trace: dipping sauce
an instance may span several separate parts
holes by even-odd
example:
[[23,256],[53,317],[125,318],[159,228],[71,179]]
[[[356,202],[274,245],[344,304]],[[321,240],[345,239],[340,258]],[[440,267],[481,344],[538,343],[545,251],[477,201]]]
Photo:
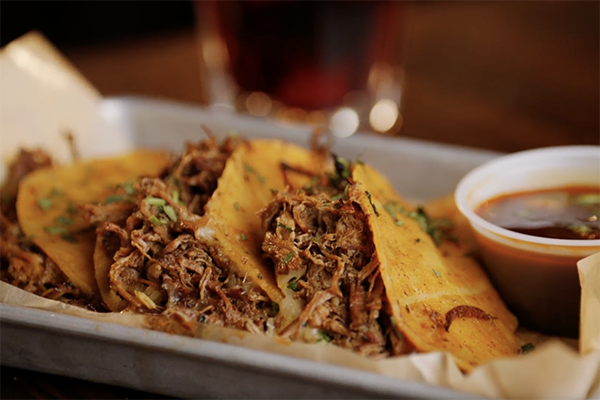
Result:
[[484,219],[498,226],[518,233],[547,238],[577,240],[587,240],[600,239],[600,187],[563,187],[503,195],[490,199],[478,207],[475,212]]

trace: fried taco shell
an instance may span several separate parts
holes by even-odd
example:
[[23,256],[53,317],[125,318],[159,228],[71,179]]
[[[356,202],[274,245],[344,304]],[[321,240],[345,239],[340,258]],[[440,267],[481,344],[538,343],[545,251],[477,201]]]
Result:
[[232,264],[240,267],[243,275],[266,292],[271,299],[279,305],[280,313],[279,325],[285,325],[289,320],[288,307],[293,306],[285,300],[281,290],[277,287],[272,269],[265,263],[261,249],[262,239],[261,219],[255,214],[269,202],[274,192],[282,191],[287,187],[300,187],[310,181],[311,177],[322,171],[325,160],[323,154],[312,152],[279,140],[255,140],[243,144],[233,153],[224,171],[216,191],[206,207],[207,226],[214,231],[213,237]]
[[165,167],[168,156],[163,152],[148,150],[141,150],[117,157],[77,162],[70,165],[56,166],[35,171],[21,180],[19,187],[16,206],[19,224],[24,234],[52,260],[68,278],[70,282],[90,297],[98,291],[94,270],[93,256],[95,244],[94,232],[83,218],[77,207],[77,203],[108,201],[119,185],[143,175],[156,175]]
[[519,349],[515,333],[518,324],[516,319],[506,307],[481,267],[468,253],[468,247],[460,244],[461,237],[441,241],[437,247],[429,219],[425,213],[417,211],[397,194],[387,179],[368,165],[355,165],[352,176],[362,194],[359,198],[361,208],[367,213],[379,262],[394,325],[406,340],[419,352],[446,351],[452,354],[460,368],[467,371],[478,365],[499,357],[518,354]]
[[265,256],[272,260],[276,281],[295,311],[289,316],[293,322],[278,333],[284,337],[312,342],[329,342],[371,357],[381,357],[428,351],[448,351],[454,356],[459,366],[466,371],[479,364],[496,357],[517,354],[518,348],[514,334],[518,322],[504,305],[475,259],[465,256],[466,246],[448,240],[451,233],[433,225],[425,213],[404,201],[381,174],[363,163],[353,164],[334,158],[334,170],[314,177],[313,184],[300,189],[277,193],[260,214],[263,224],[264,239],[262,245]]

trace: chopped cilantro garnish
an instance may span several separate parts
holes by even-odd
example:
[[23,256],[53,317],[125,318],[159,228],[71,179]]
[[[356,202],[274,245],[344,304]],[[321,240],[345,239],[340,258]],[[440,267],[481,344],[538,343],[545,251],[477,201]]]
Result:
[[44,228],[47,233],[51,235],[59,235],[65,240],[72,243],[76,242],[75,238],[63,227],[59,226],[48,226]]
[[290,227],[282,223],[277,223],[277,227],[279,227],[283,228],[287,230],[291,233],[294,229],[293,229]]
[[149,217],[149,221],[153,224],[159,226],[164,224],[159,218],[154,215],[153,215]]
[[39,207],[43,210],[45,211],[51,208],[53,204],[51,200],[49,198],[45,197],[44,198],[40,198],[37,202]]
[[272,317],[276,316],[279,312],[279,304],[275,302],[271,302],[271,310],[269,314],[270,317]]
[[246,241],[247,239],[246,235],[243,233],[241,235],[241,239],[242,241]]
[[385,211],[393,218],[397,218],[395,216],[395,212],[393,208],[392,207],[391,203],[388,202],[383,206]]
[[600,194],[588,193],[590,194],[586,194],[582,195],[576,197],[575,202],[576,204],[581,205],[595,205],[600,203]]
[[[403,221],[396,216],[396,211],[405,214],[405,210],[395,202],[387,202],[384,206],[385,211],[394,219],[395,223],[395,225],[399,226],[403,226],[404,225],[404,221]],[[397,210],[395,206],[401,207]]]
[[372,196],[370,192],[369,191],[365,191],[365,192],[367,195],[369,202],[371,205],[375,214],[379,217],[380,214],[379,213],[375,205],[372,200]]
[[177,222],[177,215],[175,211],[172,206],[168,205],[164,205],[162,208],[162,209],[167,216],[174,222]]
[[340,177],[346,179],[350,177],[351,175],[351,164],[349,161],[337,156],[333,155],[334,159],[334,162],[336,170]]
[[116,195],[111,195],[106,198],[104,202],[105,205],[108,204],[125,200],[125,196],[118,194]]
[[161,207],[165,205],[166,203],[164,199],[151,196],[147,196],[144,200],[150,205],[153,206]]
[[337,201],[343,198],[344,196],[344,194],[342,193],[341,193],[334,195],[331,199],[331,201]]
[[234,208],[236,211],[239,210],[240,206],[238,202],[235,202],[234,204]]
[[416,220],[424,231],[427,232],[428,228],[428,218],[426,214],[423,209],[419,207],[416,211],[412,211],[408,213],[408,216]]
[[318,337],[316,343],[327,343],[331,341],[332,339],[327,333],[321,330],[319,330],[319,331],[317,334]]
[[332,153],[331,155],[334,161],[335,173],[331,174],[327,174],[328,176],[330,185],[335,188],[341,188],[341,185],[345,182],[349,182],[349,178],[351,177],[352,168],[352,164],[348,161]]
[[48,226],[44,228],[46,232],[52,235],[60,235],[67,234],[68,232],[66,229],[66,228],[59,226]]
[[527,343],[521,347],[521,354],[525,354],[530,352],[534,350],[535,348],[535,346],[531,343]]
[[284,258],[282,261],[285,265],[293,258],[294,254],[293,252],[289,252]]
[[569,229],[578,234],[583,235],[589,233],[590,233],[594,230],[589,226],[585,225],[571,225],[573,226],[569,226]]
[[75,243],[76,241],[76,239],[71,235],[67,233],[63,234],[60,236],[65,240],[71,243]]
[[182,204],[182,203],[180,199],[179,191],[175,190],[172,190],[171,195],[172,198],[175,203]]
[[416,211],[411,211],[406,214],[413,219],[419,224],[423,231],[427,233],[433,240],[437,247],[444,240],[456,241],[458,239],[453,231],[452,233],[453,224],[451,220],[447,218],[442,218],[433,220],[429,218],[425,211],[422,207],[418,207]]
[[125,182],[120,185],[128,195],[131,195],[135,194],[135,190],[132,182]]
[[68,226],[73,224],[73,220],[65,216],[58,216],[55,221],[57,224],[62,225]]
[[401,205],[395,201],[392,201],[391,203],[392,205],[397,211],[406,216],[408,216],[408,213],[406,209]]
[[264,176],[258,173],[253,167],[248,164],[245,164],[245,168],[248,172],[256,174],[257,177],[261,183],[265,183],[266,180]]
[[70,202],[68,205],[67,210],[66,210],[68,214],[76,214],[78,211],[74,203]]
[[50,196],[53,197],[59,197],[64,195],[64,192],[56,188],[53,188],[50,193]]
[[166,179],[169,183],[174,185],[180,188],[182,187],[182,185],[180,181],[174,176],[173,175],[169,175]]
[[300,289],[298,285],[298,279],[296,278],[292,278],[294,279],[291,279],[287,286],[288,288],[289,289],[295,292],[296,292]]
[[441,273],[435,269],[433,269],[434,274],[438,277],[441,277]]
[[279,191],[278,189],[271,188],[270,190],[272,194],[272,195],[276,195]]
[[453,225],[452,221],[447,218],[438,219],[432,220],[427,219],[428,226],[427,227],[427,232],[433,239],[437,247],[444,239],[456,242],[457,240],[456,234],[452,231]]

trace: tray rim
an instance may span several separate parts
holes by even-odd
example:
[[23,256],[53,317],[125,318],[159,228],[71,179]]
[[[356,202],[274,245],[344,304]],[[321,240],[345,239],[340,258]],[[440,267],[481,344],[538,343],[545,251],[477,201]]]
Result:
[[[100,340],[127,345],[143,350],[150,350],[168,353],[190,358],[207,360],[240,369],[248,369],[257,372],[296,377],[309,381],[324,384],[333,384],[338,387],[359,389],[383,396],[407,396],[411,398],[438,398],[442,399],[457,398],[476,399],[477,397],[469,393],[421,382],[399,379],[367,371],[248,348],[241,346],[145,329],[131,327],[111,322],[99,321],[82,317],[25,306],[17,306],[0,303],[0,325],[7,323],[18,326],[77,336],[83,338]],[[52,374],[51,369],[44,370]],[[262,362],[257,365],[256,360]]]

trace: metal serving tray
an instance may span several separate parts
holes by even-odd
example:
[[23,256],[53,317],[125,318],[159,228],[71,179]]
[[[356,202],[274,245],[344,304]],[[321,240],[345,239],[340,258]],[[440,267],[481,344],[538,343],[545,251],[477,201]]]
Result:
[[[199,398],[473,398],[464,393],[420,383],[400,380],[362,371],[219,343],[134,328],[39,310],[0,304],[1,362],[6,365],[132,388],[176,397]],[[135,146],[158,147],[180,151],[184,140],[198,140],[205,137],[200,124],[208,126],[217,136],[223,136],[234,130],[246,137],[280,138],[305,145],[311,131],[303,125],[284,125],[251,117],[213,111],[179,103],[132,97],[105,99],[101,105],[103,115],[122,130]],[[333,149],[341,156],[352,159],[358,156],[386,174],[400,193],[414,201],[421,201],[450,193],[463,175],[476,166],[499,155],[499,153],[408,139],[357,134],[347,139],[339,139]]]

